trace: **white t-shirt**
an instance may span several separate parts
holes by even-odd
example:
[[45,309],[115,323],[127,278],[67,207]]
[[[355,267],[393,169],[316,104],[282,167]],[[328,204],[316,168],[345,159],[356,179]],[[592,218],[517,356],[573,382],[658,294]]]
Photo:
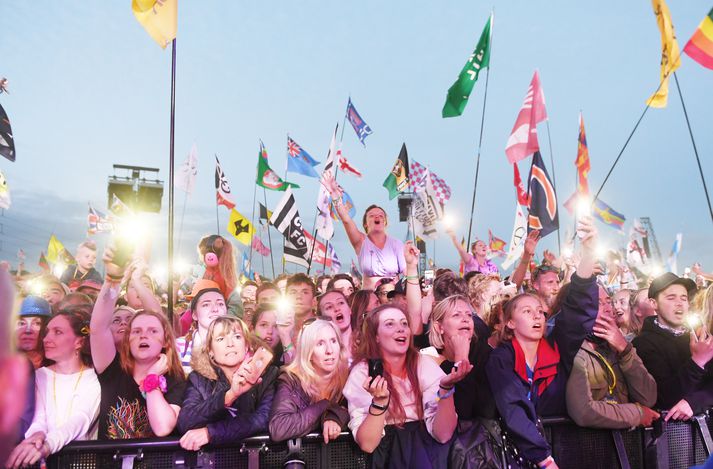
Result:
[[80,376],[80,372],[68,375],[56,373],[46,366],[36,371],[35,384],[36,397],[35,412],[32,423],[25,434],[26,438],[39,431],[46,433],[46,440],[52,453],[57,452],[68,443],[75,440],[88,440],[97,438],[97,425],[101,394],[101,388],[96,374],[93,368],[86,366]]
[[[439,389],[439,384],[445,374],[432,358],[419,355],[417,370],[420,389],[422,393],[422,403],[416,403],[408,378],[403,379],[392,377],[394,385],[401,400],[407,422],[418,420],[418,414],[416,405],[421,405],[424,410],[423,414],[427,430],[433,437],[432,428],[437,408],[436,395]],[[347,399],[350,416],[349,428],[354,436],[368,414],[372,398],[371,394],[364,389],[363,385],[368,375],[368,368],[367,363],[362,361],[353,367],[346,383],[343,393]],[[386,420],[387,425],[395,423],[387,409]]]

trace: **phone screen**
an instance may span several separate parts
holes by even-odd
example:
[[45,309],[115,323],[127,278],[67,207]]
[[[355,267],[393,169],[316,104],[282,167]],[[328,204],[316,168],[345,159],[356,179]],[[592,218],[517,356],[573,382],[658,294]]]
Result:
[[382,359],[368,359],[368,373],[371,378],[370,385],[374,380],[377,376],[383,376],[384,371],[383,368],[383,363]]

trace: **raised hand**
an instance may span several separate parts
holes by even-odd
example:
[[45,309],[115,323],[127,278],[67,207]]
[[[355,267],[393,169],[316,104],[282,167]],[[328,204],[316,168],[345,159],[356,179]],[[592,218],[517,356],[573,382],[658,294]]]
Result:
[[619,353],[623,352],[628,344],[622,332],[617,326],[614,318],[610,315],[601,314],[595,321],[593,332],[595,336],[605,340],[608,342],[612,349]]
[[705,327],[701,327],[698,335],[693,330],[690,334],[690,344],[691,358],[699,367],[704,368],[707,363],[713,358],[713,337],[707,331]]
[[321,181],[322,185],[326,188],[330,195],[333,200],[341,199],[343,191],[343,189],[338,185],[331,172],[324,172]]
[[404,255],[406,264],[410,266],[417,265],[419,259],[420,251],[414,246],[413,242],[409,240],[405,242],[404,247]]
[[534,230],[527,234],[524,244],[524,256],[531,258],[534,256],[537,245],[540,239],[539,235],[540,231],[538,230]]
[[456,383],[460,381],[473,369],[473,365],[466,360],[460,362],[457,367],[454,366],[450,373],[441,379],[440,386],[444,388],[449,388],[456,384]]

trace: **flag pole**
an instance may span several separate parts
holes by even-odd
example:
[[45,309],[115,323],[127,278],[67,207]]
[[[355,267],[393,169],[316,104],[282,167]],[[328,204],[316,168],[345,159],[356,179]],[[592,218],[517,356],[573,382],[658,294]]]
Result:
[[187,203],[188,193],[187,191],[184,196],[184,200],[181,217],[179,227],[178,247],[177,249],[180,253],[182,238],[182,234],[183,224],[185,213]]
[[[554,164],[553,153],[551,139],[551,135],[549,123],[549,119],[548,118],[546,124],[547,130],[549,147],[550,151],[550,157],[552,170],[553,188],[555,195],[555,199],[558,200],[556,185],[555,167]],[[561,238],[559,225],[557,229],[558,251],[558,255],[561,255]]]
[[[266,228],[267,227],[268,238],[270,250],[271,264],[272,273],[273,279],[274,281],[275,275],[274,260],[273,255],[273,251],[271,239],[270,229],[270,225],[269,216],[267,222]],[[265,208],[267,209],[266,190],[263,188]]]
[[174,220],[174,150],[175,128],[175,95],[176,73],[176,41],[175,37],[172,41],[171,86],[170,124],[169,163],[169,202],[168,225],[168,267],[167,296],[167,313],[169,322],[172,323],[173,319],[173,281],[174,261],[173,242]]
[[[250,239],[250,250],[249,259],[250,269],[252,269],[252,265],[253,243],[253,238],[255,235],[255,221],[254,223],[255,212],[256,198],[257,184],[255,184],[254,187],[253,202],[251,220],[250,222],[253,228],[253,233]],[[250,270],[248,270],[249,275]]]
[[691,140],[694,152],[702,182],[711,220],[713,222],[713,209],[709,195],[708,190],[696,144],[689,119],[676,72],[674,71],[674,78],[682,106],[687,126]]
[[[323,276],[326,271],[326,265],[328,252],[329,248],[330,240],[325,240],[325,249],[323,267]],[[340,136],[339,148],[341,149],[341,145],[343,141],[343,137],[347,116],[346,110],[343,120],[343,124]],[[338,174],[339,164],[338,160],[332,162],[335,166],[334,171],[334,179],[336,184]],[[313,250],[316,243],[316,236],[315,241],[313,245]]]

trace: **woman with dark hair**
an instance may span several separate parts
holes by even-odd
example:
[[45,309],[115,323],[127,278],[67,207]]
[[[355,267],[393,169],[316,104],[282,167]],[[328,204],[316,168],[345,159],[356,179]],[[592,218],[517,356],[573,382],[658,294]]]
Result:
[[175,427],[185,387],[185,376],[175,346],[175,339],[171,325],[162,312],[144,311],[134,314],[128,326],[128,333],[118,348],[114,343],[111,324],[120,282],[123,275],[123,268],[113,263],[114,250],[108,247],[104,255],[106,278],[96,302],[91,318],[90,333],[91,354],[101,387],[101,400],[99,418],[99,439],[145,438],[155,436],[166,436],[172,433]]
[[448,452],[447,442],[451,439],[457,423],[457,417],[453,401],[454,385],[466,376],[472,367],[467,363],[446,375],[431,358],[420,355],[413,345],[408,315],[396,305],[383,305],[368,313],[363,326],[364,336],[343,392],[349,402],[350,421],[349,426],[356,442],[363,451],[372,453],[372,467],[446,467]]
[[83,312],[69,312],[63,311],[56,314],[47,325],[43,341],[46,358],[51,364],[36,371],[36,404],[34,417],[31,425],[25,434],[26,439],[15,448],[7,462],[7,467],[20,467],[34,464],[41,458],[45,458],[59,450],[71,441],[92,439],[96,438],[96,420],[99,410],[101,389],[93,368],[89,346],[89,315]]
[[376,205],[370,205],[365,211],[362,222],[365,232],[360,231],[354,221],[349,215],[349,211],[342,202],[343,189],[337,184],[330,172],[326,172],[321,182],[329,192],[337,213],[341,220],[348,237],[358,257],[359,267],[363,274],[362,289],[373,289],[377,281],[382,278],[394,278],[405,271],[406,265],[403,253],[403,243],[399,240],[386,234],[386,229],[388,222],[385,210]]
[[351,321],[352,337],[351,354],[353,357],[362,340],[362,324],[368,312],[379,306],[379,299],[373,290],[358,290],[352,294],[349,299],[351,311]]
[[314,319],[304,325],[297,339],[297,354],[291,364],[286,367],[277,382],[277,389],[269,424],[270,436],[275,442],[303,436],[315,430],[323,434],[325,444],[337,437],[348,423],[349,417],[342,394],[348,373],[348,369],[345,345],[340,341],[340,332],[333,322],[322,319]]
[[590,217],[582,217],[577,229],[584,234],[582,241],[582,258],[568,288],[568,292],[562,301],[551,333],[545,338],[546,326],[545,305],[539,296],[528,293],[517,295],[505,304],[503,310],[503,326],[500,345],[492,351],[486,366],[486,371],[498,410],[505,426],[508,440],[512,442],[527,463],[550,469],[558,467],[552,456],[551,449],[540,429],[539,418],[543,416],[567,415],[565,393],[567,381],[576,355],[584,339],[592,330],[598,310],[599,294],[594,271],[594,249],[596,245],[597,233]]
[[345,273],[341,273],[335,275],[329,282],[327,285],[327,288],[323,293],[330,290],[338,290],[342,292],[347,299],[356,289],[353,280],[350,274]]
[[209,443],[220,444],[238,443],[245,438],[267,430],[268,420],[274,393],[274,383],[278,373],[277,368],[268,365],[260,380],[256,374],[263,369],[252,356],[264,344],[249,332],[247,325],[238,318],[226,316],[217,318],[210,324],[205,342],[192,358],[192,367],[178,420],[178,429],[183,435],[179,441],[182,448],[194,451]]

